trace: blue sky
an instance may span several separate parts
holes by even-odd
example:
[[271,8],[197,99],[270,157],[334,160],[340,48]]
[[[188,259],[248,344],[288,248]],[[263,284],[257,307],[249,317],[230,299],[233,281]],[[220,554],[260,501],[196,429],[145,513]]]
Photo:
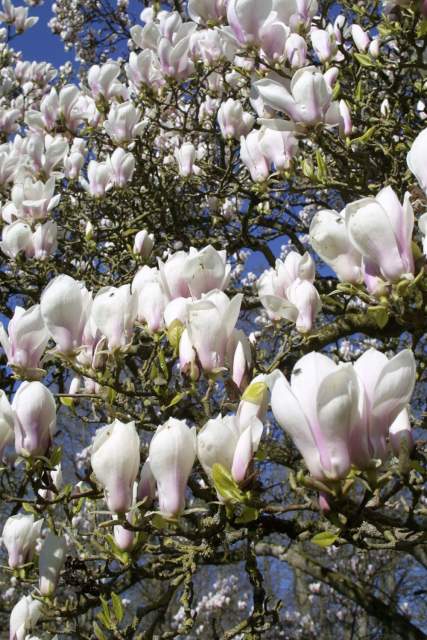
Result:
[[[58,36],[53,35],[47,24],[53,15],[52,10],[52,2],[46,0],[43,5],[38,7],[30,7],[28,15],[40,17],[38,23],[23,34],[17,37],[13,42],[13,48],[18,51],[22,51],[24,60],[34,61],[46,61],[50,62],[55,66],[61,65],[69,60],[73,60],[73,51],[65,52],[62,42]],[[16,7],[21,3],[15,2]]]
[[[35,16],[39,17],[38,23],[33,27],[23,34],[16,38],[13,43],[13,48],[18,51],[22,51],[25,60],[34,61],[46,61],[51,63],[55,66],[59,66],[67,61],[73,61],[74,58],[73,51],[64,51],[63,43],[60,38],[52,33],[48,26],[49,20],[53,17],[52,6],[53,2],[46,0],[42,6],[29,8],[29,16]],[[139,2],[131,0],[129,4],[130,12],[133,17],[138,19],[141,7]],[[18,0],[14,1],[15,6],[24,4]]]

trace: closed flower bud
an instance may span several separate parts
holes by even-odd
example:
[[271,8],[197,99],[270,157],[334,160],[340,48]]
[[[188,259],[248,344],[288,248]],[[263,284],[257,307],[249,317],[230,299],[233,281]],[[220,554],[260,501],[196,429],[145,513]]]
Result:
[[54,398],[50,390],[38,381],[22,383],[16,393],[12,403],[15,420],[15,447],[17,455],[32,456],[45,455],[52,441],[56,426],[56,407]]
[[351,34],[354,42],[358,51],[362,52],[366,52],[368,48],[371,41],[369,34],[364,31],[358,24],[353,24],[351,27]]
[[67,275],[59,275],[50,282],[41,295],[40,304],[41,314],[51,336],[56,343],[58,351],[66,354],[70,353],[82,345],[82,338],[85,326],[89,316],[92,304],[92,297],[90,292],[85,288],[84,284]]
[[426,159],[427,139],[427,127],[416,137],[407,156],[407,166],[418,181],[421,188],[427,195],[427,163]]
[[205,372],[209,372],[223,366],[225,361],[227,346],[232,335],[239,315],[243,295],[237,294],[231,301],[222,291],[216,290],[204,296],[200,301],[189,303],[188,310],[187,330],[189,341],[196,352],[200,363]]
[[48,533],[42,545],[39,558],[39,589],[42,596],[52,596],[55,591],[59,578],[60,573],[65,561],[66,547],[66,539],[62,536],[57,536],[49,530]]
[[99,429],[96,434],[92,447],[91,462],[92,468],[98,482],[104,487],[106,500],[109,510],[115,513],[126,513],[131,508],[133,500],[133,486],[138,474],[140,459],[140,444],[138,435],[136,431],[134,422],[126,423],[115,420],[112,424]]
[[372,459],[384,459],[388,452],[387,437],[391,436],[393,448],[398,445],[399,438],[395,437],[393,442],[393,432],[406,431],[406,435],[410,436],[409,417],[404,413],[411,397],[415,382],[416,366],[413,353],[408,349],[402,351],[390,359],[383,353],[371,348],[361,355],[353,365],[359,381],[360,393],[364,398],[360,405],[359,427],[353,429],[351,435],[351,457],[354,464],[361,468],[369,467]]
[[156,491],[156,481],[153,474],[151,470],[149,459],[147,459],[143,465],[140,476],[137,492],[137,498],[138,502],[144,501],[144,507],[148,508],[152,503],[155,497]]
[[140,230],[136,235],[134,240],[133,253],[140,255],[142,259],[146,260],[150,257],[154,244],[154,235],[149,233],[145,230]]
[[109,162],[111,170],[111,177],[114,184],[118,187],[124,187],[127,183],[131,181],[135,168],[135,157],[130,153],[125,151],[121,148],[117,148],[113,153],[109,159]]
[[98,292],[93,301],[92,314],[93,319],[100,332],[107,338],[109,351],[117,348],[124,347],[130,343],[133,334],[134,324],[137,313],[137,305],[138,301],[136,292],[131,291],[130,285],[123,285],[119,288],[111,287],[105,287]]
[[189,428],[184,420],[177,420],[171,417],[166,423],[158,427],[150,443],[149,456],[151,471],[156,480],[158,493],[160,512],[166,516],[173,517],[180,515],[185,507],[185,491],[187,483],[196,455],[196,428]]
[[13,569],[31,561],[32,559],[37,539],[40,536],[43,519],[35,521],[33,514],[26,514],[20,513],[8,518],[4,526],[2,536],[4,545],[8,552],[8,559],[9,567]]
[[29,246],[30,248],[32,241],[32,232],[30,227],[26,222],[16,221],[11,224],[4,226],[2,232],[2,239],[0,246],[2,252],[10,258],[14,259],[22,251],[26,251]]
[[12,442],[14,438],[14,417],[12,408],[4,391],[0,389],[0,460],[3,455],[5,447]]
[[0,342],[6,354],[9,366],[13,366],[26,371],[29,376],[36,373],[36,371],[40,366],[40,361],[49,340],[49,335],[41,315],[40,305],[35,305],[26,310],[19,306],[15,307],[14,314],[8,325],[8,334],[0,323]]
[[389,431],[391,446],[394,454],[398,457],[403,445],[406,446],[409,453],[411,452],[414,447],[414,440],[411,428],[408,409],[404,408],[397,416],[391,425]]
[[30,596],[23,596],[17,603],[12,610],[10,617],[10,625],[9,640],[25,640],[28,632],[32,630],[37,623],[41,615],[42,602],[35,600]]
[[247,135],[252,128],[255,120],[252,115],[244,111],[242,105],[239,101],[229,98],[226,102],[222,103],[218,111],[218,122],[223,138],[234,138],[239,140],[241,136]]

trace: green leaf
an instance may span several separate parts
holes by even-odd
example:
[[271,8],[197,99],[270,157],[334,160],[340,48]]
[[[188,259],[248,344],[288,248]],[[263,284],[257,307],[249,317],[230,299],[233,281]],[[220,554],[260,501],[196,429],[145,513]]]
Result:
[[169,408],[176,405],[177,404],[187,396],[187,392],[185,390],[184,392],[180,392],[176,394],[167,406],[166,408]]
[[100,599],[102,610],[103,613],[108,623],[111,624],[111,618],[109,609],[107,601],[101,596]]
[[65,406],[69,408],[72,408],[74,405],[74,399],[71,397],[67,397],[61,396],[59,399],[60,403]]
[[96,622],[93,622],[93,630],[97,640],[107,640],[105,635],[99,626]]
[[362,80],[359,80],[359,81],[356,86],[355,93],[355,98],[356,102],[360,102],[362,100],[363,94],[363,87]]
[[113,593],[112,594],[112,605],[114,614],[116,619],[118,623],[120,623],[124,616],[124,610],[122,602],[120,598],[117,594]]
[[240,524],[244,524],[247,523],[252,522],[258,519],[259,515],[259,511],[255,508],[253,507],[245,506],[244,510],[238,518],[236,518],[236,522]]
[[169,523],[168,522],[160,513],[156,513],[151,520],[151,525],[157,529],[163,529],[167,527]]
[[226,501],[242,502],[244,499],[244,495],[237,484],[234,480],[229,472],[220,464],[217,463],[212,466],[212,476],[216,490],[224,499]]
[[109,404],[113,404],[114,401],[117,394],[117,393],[113,388],[109,387],[108,386],[107,397],[107,401]]
[[302,166],[302,171],[304,175],[308,178],[313,178],[314,174],[314,169],[312,164],[309,160],[305,159],[304,159],[301,166]]
[[331,546],[336,541],[339,536],[339,532],[335,533],[331,531],[325,531],[315,535],[311,540],[311,542],[321,547],[325,548]]
[[53,449],[53,450],[49,461],[52,466],[53,467],[57,466],[61,461],[62,457],[62,449],[61,447],[57,447]]
[[326,160],[324,154],[318,149],[316,151],[317,170],[317,176],[320,181],[323,181],[327,174],[327,169]]
[[368,129],[360,136],[351,140],[351,144],[358,143],[363,143],[369,141],[373,136],[377,128],[376,124]]
[[97,616],[98,620],[102,623],[104,627],[108,629],[112,629],[113,627],[112,623],[110,621],[103,611],[99,612],[98,611]]
[[389,320],[389,313],[386,307],[380,306],[376,306],[368,308],[368,313],[374,316],[377,325],[381,330],[386,326]]
[[174,350],[178,350],[181,337],[184,330],[184,324],[179,320],[177,319],[172,322],[167,331],[168,340],[170,344]]
[[169,370],[166,361],[163,349],[160,349],[159,352],[158,357],[161,371],[167,380],[169,379]]
[[32,504],[25,502],[23,504],[22,502],[22,507],[26,512],[35,514],[36,513],[37,513],[36,509],[34,508]]
[[332,100],[337,100],[339,96],[341,88],[339,81],[337,81],[334,86],[332,94]]
[[262,405],[265,399],[266,394],[268,390],[267,384],[261,381],[260,382],[256,382],[249,385],[244,392],[241,399],[242,401],[246,401],[254,404],[258,406]]
[[424,474],[424,470],[422,466],[418,461],[412,460],[411,459],[410,465],[412,469],[423,475]]
[[354,53],[354,58],[358,61],[361,66],[365,67],[369,67],[374,66],[375,63],[374,63],[372,59],[368,54],[358,53]]
[[424,19],[417,27],[417,37],[419,38],[423,38],[427,36],[427,19]]

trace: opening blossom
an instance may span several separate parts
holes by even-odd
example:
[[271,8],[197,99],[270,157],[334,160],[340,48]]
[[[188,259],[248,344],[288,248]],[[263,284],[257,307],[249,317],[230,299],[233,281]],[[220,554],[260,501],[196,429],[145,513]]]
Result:
[[357,284],[363,279],[369,291],[374,294],[383,292],[384,284],[396,282],[403,278],[412,279],[414,272],[414,262],[412,250],[412,237],[414,222],[414,216],[409,194],[406,193],[402,205],[392,187],[385,187],[374,197],[364,198],[350,204],[340,213],[329,210],[321,210],[314,216],[310,228],[310,239],[313,247],[320,256],[337,274],[340,280]]
[[306,252],[303,256],[292,250],[284,261],[277,259],[275,269],[271,269],[263,273],[257,284],[259,297],[271,320],[277,320],[284,318],[296,323],[297,329],[303,333],[311,330],[316,316],[321,308],[321,299],[313,284],[315,276],[315,265],[310,255]]
[[352,464],[362,469],[369,467],[374,460],[384,460],[389,450],[388,443],[389,431],[399,414],[406,408],[411,396],[415,381],[415,360],[411,350],[404,350],[389,360],[384,354],[374,349],[369,349],[353,364],[336,364],[324,354],[313,352],[304,356],[295,364],[290,385],[281,372],[276,373],[271,384],[271,404],[274,415],[280,426],[288,433],[303,456],[311,475],[318,480],[329,481],[346,478]]
[[263,430],[261,421],[254,417],[243,427],[239,421],[238,417],[231,415],[219,417],[210,420],[206,423],[197,435],[197,455],[207,476],[212,480],[212,468],[214,464],[219,463],[230,473],[236,482],[244,484],[250,464],[259,445]]

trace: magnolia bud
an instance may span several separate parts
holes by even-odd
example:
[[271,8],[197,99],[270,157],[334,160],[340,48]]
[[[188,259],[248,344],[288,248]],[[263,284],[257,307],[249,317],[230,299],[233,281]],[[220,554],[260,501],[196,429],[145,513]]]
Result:
[[82,337],[92,304],[92,296],[82,283],[75,280],[70,276],[62,274],[53,279],[43,291],[40,301],[40,306],[42,317],[50,334],[57,345],[57,349],[63,353],[69,353],[82,345]]
[[13,516],[9,517],[4,526],[2,536],[4,545],[8,552],[8,557],[9,567],[13,569],[24,564],[32,559],[37,538],[40,536],[43,519],[34,522],[34,514],[26,514],[20,513]]
[[134,240],[133,253],[140,255],[142,259],[147,260],[151,254],[154,244],[154,235],[149,233],[145,230],[140,230],[136,235]]
[[53,595],[59,579],[59,575],[65,561],[66,546],[66,539],[62,536],[57,536],[49,530],[46,538],[43,543],[40,553],[39,560],[39,589],[42,596],[49,596]]
[[94,227],[91,221],[87,221],[85,229],[85,239],[88,241],[92,240],[94,233]]
[[8,335],[0,323],[0,342],[8,358],[8,365],[18,367],[27,370],[27,374],[39,368],[41,358],[49,339],[49,335],[41,315],[40,309],[40,305],[35,305],[26,310],[19,306],[15,307],[13,318],[8,323]]
[[113,530],[114,540],[118,548],[123,551],[127,551],[131,550],[135,541],[135,532],[121,525],[114,525]]
[[137,498],[138,502],[144,501],[144,507],[148,508],[152,503],[155,497],[156,489],[156,481],[151,470],[149,459],[147,459],[142,468],[140,476],[140,480],[138,485],[137,494]]
[[91,465],[97,480],[105,488],[105,495],[108,507],[113,513],[125,513],[131,508],[133,500],[133,486],[137,476],[140,462],[140,441],[133,422],[125,423],[116,420],[111,424],[98,430],[92,446]]
[[137,307],[138,299],[135,291],[131,291],[130,285],[123,285],[120,287],[105,287],[100,290],[94,298],[92,310],[92,316],[98,329],[108,339],[108,349],[111,350],[129,345],[133,334],[134,324],[137,313]]
[[0,389],[0,459],[3,454],[5,447],[13,441],[14,433],[14,415],[8,399],[4,391]]
[[185,509],[185,491],[187,483],[194,461],[196,453],[196,429],[188,427],[185,421],[170,418],[166,423],[158,427],[150,443],[149,456],[151,470],[157,483],[160,510],[165,516],[176,517]]
[[9,640],[25,640],[28,631],[32,630],[37,623],[41,615],[42,602],[35,600],[30,596],[23,596],[17,603],[12,610],[10,617],[10,631]]
[[254,378],[243,394],[237,410],[237,416],[239,423],[239,427],[241,431],[247,426],[248,426],[253,417],[263,420],[267,411],[269,396],[269,389],[266,380],[267,376],[261,374]]
[[15,416],[15,447],[17,455],[28,456],[44,455],[49,447],[53,437],[56,426],[56,407],[53,395],[45,386],[38,381],[22,383],[15,395],[12,405]]
[[354,24],[351,27],[351,34],[354,42],[359,52],[363,52],[367,51],[371,40],[369,35],[364,31],[360,25]]

